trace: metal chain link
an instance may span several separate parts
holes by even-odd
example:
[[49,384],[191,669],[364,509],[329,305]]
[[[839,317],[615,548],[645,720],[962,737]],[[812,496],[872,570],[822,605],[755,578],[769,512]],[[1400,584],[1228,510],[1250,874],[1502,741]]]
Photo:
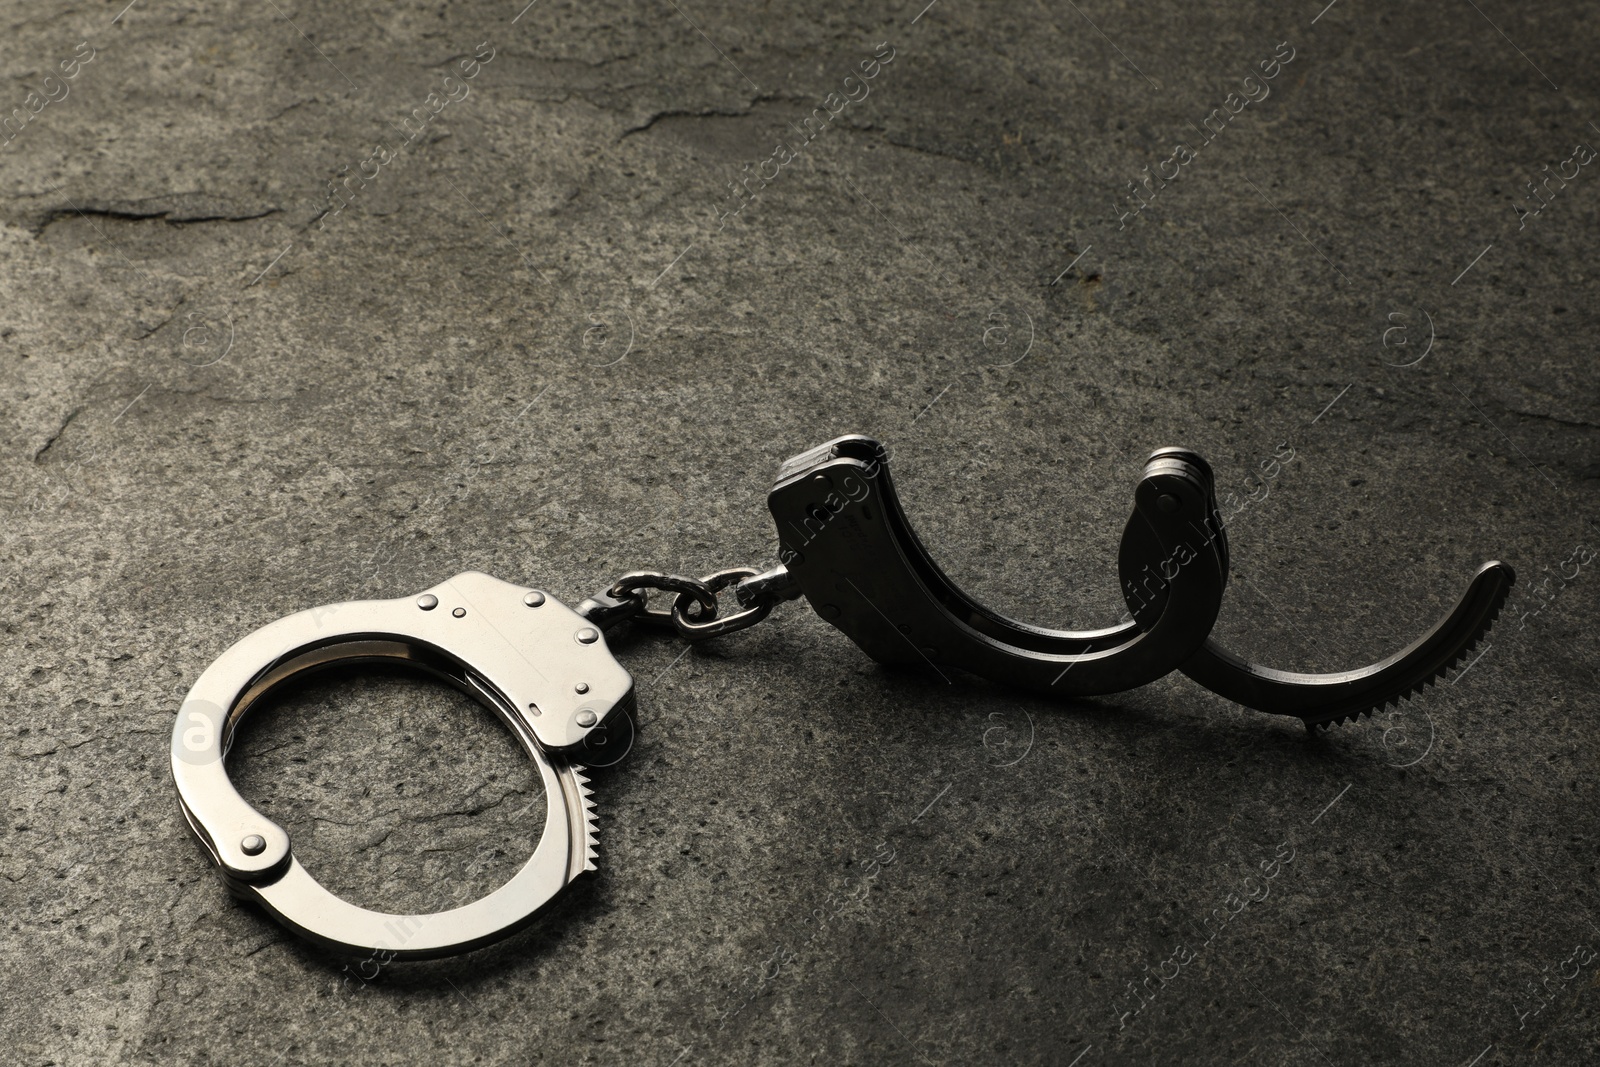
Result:
[[[732,567],[698,579],[651,570],[632,571],[620,577],[602,592],[582,603],[577,610],[598,625],[607,626],[627,618],[648,625],[673,627],[681,638],[695,642],[744,629],[764,620],[778,602],[800,595],[798,589],[782,567],[763,573],[752,567]],[[719,594],[732,587],[738,609],[727,615],[720,615]],[[652,592],[677,594],[670,609],[651,608],[649,601]]]
[[653,610],[648,605],[648,591],[655,590],[677,593],[682,598],[686,598],[692,603],[697,602],[703,612],[708,611],[714,615],[717,607],[716,593],[705,583],[686,577],[657,571],[642,570],[625,573],[606,590],[608,596],[618,599],[627,599],[631,595],[638,595],[638,606],[633,618],[649,625],[668,626],[674,623],[673,610]]
[[[753,604],[724,617],[718,617],[715,605],[710,609],[691,615],[690,610],[694,605],[694,598],[686,593],[678,595],[671,613],[671,620],[681,636],[690,641],[702,640],[749,627],[764,620],[772,609],[774,602],[769,600]],[[728,587],[757,576],[760,572],[751,567],[737,567],[718,571],[700,580],[715,595]]]

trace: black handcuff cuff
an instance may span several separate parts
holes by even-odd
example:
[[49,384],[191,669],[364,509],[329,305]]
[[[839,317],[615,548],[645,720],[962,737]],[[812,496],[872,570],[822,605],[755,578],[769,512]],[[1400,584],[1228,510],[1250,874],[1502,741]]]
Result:
[[[468,571],[414,597],[341,603],[300,612],[258,629],[227,650],[201,675],[185,699],[172,735],[171,766],[183,816],[232,892],[260,904],[293,930],[333,950],[412,960],[464,952],[507,936],[541,914],[568,886],[595,869],[597,828],[587,770],[599,741],[630,725],[636,694],[632,678],[611,653],[603,631],[626,620],[670,626],[691,641],[711,639],[761,622],[779,602],[801,598],[876,661],[894,667],[964,672],[1054,698],[1110,694],[1144,685],[1177,670],[1226,699],[1258,711],[1298,717],[1313,731],[1409,698],[1459,665],[1492,626],[1515,580],[1511,567],[1494,560],[1480,567],[1455,607],[1413,644],[1369,666],[1321,675],[1260,666],[1230,652],[1212,634],[1229,580],[1229,547],[1210,467],[1196,452],[1161,448],[1145,462],[1118,551],[1118,574],[1129,617],[1115,626],[1089,631],[1052,630],[1013,621],[960,591],[927,553],[898,502],[884,448],[870,437],[840,437],[784,462],[767,501],[778,531],[778,567],[731,568],[697,580],[653,571],[630,572],[572,608],[541,591]],[[372,664],[400,666],[428,674],[467,693],[497,714],[517,736],[541,777],[547,799],[544,825],[534,854],[507,884],[469,905],[429,915],[399,915],[358,908],[328,892],[294,859],[288,832],[249,805],[230,783],[225,760],[240,723],[273,692],[323,670]],[[671,609],[651,605],[652,591],[672,595]],[[722,613],[724,592],[739,606]]]

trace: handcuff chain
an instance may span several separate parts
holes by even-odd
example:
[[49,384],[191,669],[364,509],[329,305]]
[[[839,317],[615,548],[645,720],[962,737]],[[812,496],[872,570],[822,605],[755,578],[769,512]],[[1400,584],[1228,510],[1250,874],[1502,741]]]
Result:
[[[764,573],[752,567],[733,567],[717,571],[699,579],[652,570],[631,571],[621,576],[607,588],[578,607],[579,612],[602,627],[627,619],[654,626],[672,626],[685,641],[696,642],[744,629],[764,620],[778,601],[797,598],[800,589],[782,566]],[[676,594],[671,609],[650,608],[648,601],[651,591]],[[720,615],[719,594],[732,587],[738,609],[729,615]]]

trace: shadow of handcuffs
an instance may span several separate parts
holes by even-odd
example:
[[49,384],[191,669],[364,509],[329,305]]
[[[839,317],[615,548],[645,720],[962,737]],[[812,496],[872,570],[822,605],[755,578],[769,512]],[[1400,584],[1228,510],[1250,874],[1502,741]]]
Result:
[[[625,621],[670,627],[690,642],[711,639],[760,623],[783,601],[802,598],[879,663],[938,672],[957,669],[1047,696],[1071,698],[1129,690],[1178,670],[1224,698],[1260,711],[1297,717],[1314,729],[1399,704],[1456,667],[1494,624],[1515,578],[1499,561],[1482,565],[1454,609],[1411,645],[1369,666],[1327,674],[1296,673],[1249,662],[1211,636],[1228,582],[1229,550],[1210,467],[1196,452],[1161,448],[1145,462],[1119,548],[1118,571],[1130,621],[1090,632],[1050,630],[1011,620],[960,591],[926,552],[899,504],[882,444],[856,434],[835,439],[785,462],[767,500],[779,532],[779,567],[730,567],[699,579],[653,571],[631,571],[572,608],[543,591],[467,571],[415,596],[338,604],[301,611],[261,627],[223,652],[189,689],[173,729],[170,765],[184,819],[233,894],[262,905],[288,928],[331,951],[378,960],[421,960],[464,953],[510,936],[545,912],[573,884],[596,870],[598,824],[588,770],[617,763],[634,745],[635,684],[609,647],[603,631]],[[506,723],[533,763],[546,797],[543,829],[532,857],[499,889],[464,906],[433,914],[405,915],[362,909],[334,895],[295,859],[288,831],[242,798],[227,775],[226,758],[240,723],[274,694],[328,669],[363,665],[405,669],[433,677],[471,696]],[[1014,766],[1033,745],[1033,719],[1027,713],[1027,735],[991,713],[982,739],[991,766]],[[1391,725],[1383,738],[1391,756],[1412,759],[1410,735]],[[670,610],[650,602],[660,592],[673,595]],[[739,606],[723,615],[723,594]]]
[[1413,643],[1374,664],[1330,673],[1301,673],[1254,663],[1230,651],[1212,634],[1230,574],[1228,538],[1216,504],[1213,471],[1200,454],[1181,448],[1160,448],[1146,461],[1120,543],[1117,571],[1132,621],[1092,631],[1056,631],[1018,622],[982,605],[958,588],[933,561],[908,521],[895,492],[884,447],[869,437],[847,435],[788,461],[769,497],[789,589],[884,665],[942,670],[953,667],[1050,697],[1104,695],[1146,684],[1175,670],[1234,703],[1262,712],[1299,717],[1309,727],[1324,727],[1403,702],[1462,663],[1494,623],[1514,582],[1513,568],[1496,560],[1481,565],[1453,609]]

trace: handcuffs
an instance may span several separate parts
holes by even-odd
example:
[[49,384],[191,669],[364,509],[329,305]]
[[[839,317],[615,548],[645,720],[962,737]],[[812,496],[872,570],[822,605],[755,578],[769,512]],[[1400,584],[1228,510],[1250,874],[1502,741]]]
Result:
[[[172,738],[171,767],[184,819],[235,895],[259,903],[290,929],[338,953],[382,952],[388,959],[423,959],[464,952],[508,936],[536,918],[571,884],[596,867],[596,829],[584,761],[593,741],[627,719],[635,703],[634,681],[609,650],[603,631],[626,620],[671,626],[690,641],[711,638],[759,623],[780,602],[801,598],[879,663],[939,672],[957,669],[1048,696],[1079,697],[1132,689],[1177,670],[1232,702],[1322,728],[1409,698],[1459,665],[1493,624],[1514,582],[1512,567],[1494,560],[1479,568],[1455,608],[1410,646],[1370,666],[1328,674],[1295,673],[1255,664],[1230,652],[1211,634],[1228,581],[1228,545],[1209,464],[1193,451],[1163,447],[1146,461],[1119,547],[1118,572],[1130,619],[1099,631],[1057,631],[1020,623],[983,606],[957,588],[923,548],[898,501],[882,444],[851,434],[785,461],[767,500],[778,531],[780,565],[772,569],[734,568],[698,580],[651,571],[632,572],[571,608],[547,593],[468,571],[411,598],[343,603],[300,612],[262,627],[226,650],[197,680],[180,709]],[[366,664],[396,665],[439,678],[484,704],[506,723],[536,766],[547,797],[544,831],[530,860],[501,888],[463,907],[426,915],[387,914],[355,907],[330,893],[294,859],[289,833],[249,805],[231,784],[224,761],[240,722],[269,695],[320,670]],[[651,591],[674,594],[670,609],[651,605]],[[730,591],[738,608],[724,615],[720,595]]]

